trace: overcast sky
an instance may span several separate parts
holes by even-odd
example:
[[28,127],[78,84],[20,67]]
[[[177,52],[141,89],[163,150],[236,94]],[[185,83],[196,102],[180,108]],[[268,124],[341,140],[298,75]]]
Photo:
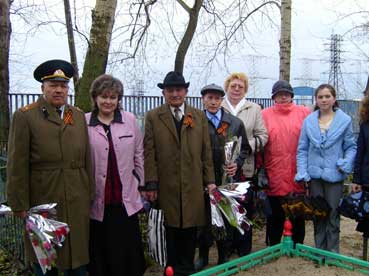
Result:
[[[330,0],[319,1],[293,0],[291,82],[293,86],[308,85],[315,87],[321,83],[329,80],[329,38],[332,33],[344,35],[342,46],[342,74],[348,98],[359,98],[367,80],[369,68],[368,57],[364,55],[369,53],[369,35],[364,39],[352,38],[350,34],[344,34],[353,26],[364,22],[364,17],[357,15],[338,20],[346,14],[364,9],[369,6],[369,0],[342,0],[338,1]],[[228,74],[235,71],[245,72],[250,78],[249,97],[269,97],[272,84],[278,79],[279,53],[279,10],[270,7],[267,11],[273,22],[267,21],[266,16],[256,15],[248,24],[247,38],[243,39],[240,33],[240,39],[230,47],[226,57],[220,54],[211,66],[204,66],[210,54],[207,44],[216,36],[199,28],[186,59],[184,73],[187,80],[191,82],[189,94],[197,97],[202,86],[214,82],[221,85]],[[173,67],[177,45],[169,27],[167,16],[171,25],[176,26],[175,34],[179,39],[184,30],[183,25],[187,20],[187,16],[174,0],[161,0],[152,11],[152,23],[144,58],[138,58],[134,61],[110,63],[107,71],[123,81],[127,94],[131,94],[141,83],[146,95],[160,95],[161,91],[156,86]],[[13,32],[11,44],[11,92],[32,93],[39,93],[39,84],[32,77],[34,68],[40,63],[46,60],[56,58],[69,60],[67,40],[63,26],[59,24],[43,27],[27,36],[22,33],[29,27],[25,26],[17,15],[11,17],[13,24]],[[90,11],[95,1],[78,1],[77,18],[79,28],[88,34]],[[64,20],[62,1],[51,0],[47,2],[49,20]],[[81,36],[76,35],[80,71],[82,71],[86,44]],[[115,26],[123,26],[127,7],[121,6],[118,11]],[[119,50],[119,34],[115,32],[115,38],[111,48],[112,52]],[[118,58],[112,55],[109,61],[114,61]],[[205,23],[200,20],[199,24]]]

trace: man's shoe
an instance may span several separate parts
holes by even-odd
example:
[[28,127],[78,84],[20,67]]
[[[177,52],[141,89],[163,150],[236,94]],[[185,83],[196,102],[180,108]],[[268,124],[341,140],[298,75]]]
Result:
[[208,258],[199,258],[195,263],[195,270],[198,271],[202,270],[202,269],[208,265]]

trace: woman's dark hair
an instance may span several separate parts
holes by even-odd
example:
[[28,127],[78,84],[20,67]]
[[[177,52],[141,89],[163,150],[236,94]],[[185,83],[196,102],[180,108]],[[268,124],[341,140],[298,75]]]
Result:
[[116,108],[120,109],[121,107],[121,100],[123,96],[124,91],[122,82],[118,79],[112,76],[107,74],[103,74],[96,78],[92,83],[90,89],[90,93],[92,105],[92,107],[94,111],[98,109],[96,102],[96,98],[106,92],[109,91],[117,93],[118,97],[118,107]]
[[[331,94],[334,98],[337,98],[336,95],[337,94],[335,89],[332,85],[328,84],[320,84],[316,89],[314,95],[315,99],[316,99],[318,94],[321,90],[325,89],[325,88],[329,90]],[[336,110],[339,106],[337,100],[336,100],[333,106],[333,110]],[[319,109],[319,107],[315,103],[314,111]]]
[[369,95],[367,94],[366,94],[361,103],[359,111],[360,121],[360,123],[369,122]]

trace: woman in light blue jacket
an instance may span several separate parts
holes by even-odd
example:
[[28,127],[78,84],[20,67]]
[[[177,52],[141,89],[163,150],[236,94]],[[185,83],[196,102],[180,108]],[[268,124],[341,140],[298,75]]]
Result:
[[351,118],[340,109],[338,107],[336,100],[336,92],[333,86],[326,84],[322,84],[315,91],[316,106],[315,111],[307,117],[304,121],[299,141],[297,155],[297,173],[295,179],[298,182],[304,182],[309,189],[311,196],[323,196],[331,207],[331,213],[325,218],[314,221],[314,229],[315,247],[339,253],[339,242],[340,220],[339,214],[336,210],[343,192],[343,182],[348,174],[352,172],[356,149],[355,139],[353,134]]

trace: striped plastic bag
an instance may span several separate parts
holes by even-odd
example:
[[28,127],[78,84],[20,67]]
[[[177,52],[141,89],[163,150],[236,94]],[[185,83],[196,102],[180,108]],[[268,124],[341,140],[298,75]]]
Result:
[[153,259],[156,262],[162,266],[165,267],[167,260],[166,239],[164,223],[164,214],[163,210],[159,209],[151,208],[149,212],[148,223],[148,240],[149,254]]

